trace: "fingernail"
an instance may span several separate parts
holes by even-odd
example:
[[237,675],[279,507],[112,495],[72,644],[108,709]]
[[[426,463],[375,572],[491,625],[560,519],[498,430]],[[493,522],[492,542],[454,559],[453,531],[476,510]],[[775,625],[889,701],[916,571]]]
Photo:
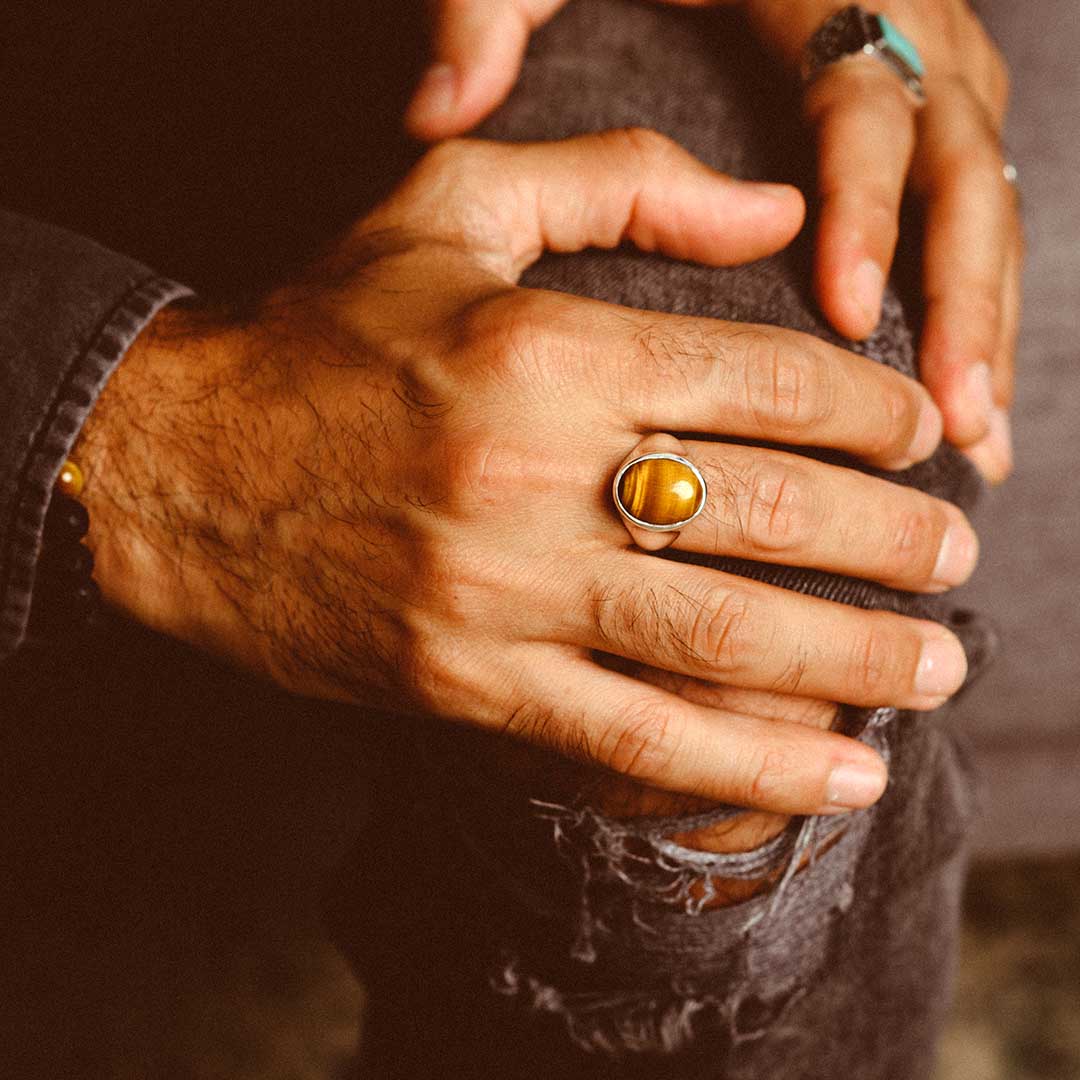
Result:
[[887,775],[883,769],[854,763],[844,763],[834,767],[829,775],[826,787],[826,805],[819,812],[825,813],[860,809],[871,805],[878,800],[883,793],[887,783]]
[[850,289],[853,300],[866,317],[870,327],[868,334],[879,324],[881,312],[881,305],[885,282],[884,273],[878,264],[870,259],[865,259],[853,272],[850,281]]
[[946,636],[927,639],[922,648],[915,677],[915,693],[929,697],[950,697],[963,684],[967,671],[967,662],[962,646],[953,635]]
[[917,421],[915,434],[909,449],[912,462],[922,461],[929,457],[937,448],[941,441],[943,433],[943,419],[939,409],[927,400],[923,405]]
[[1013,470],[1014,459],[1011,426],[1011,421],[1007,410],[995,406],[990,412],[989,431],[987,440],[988,446],[999,464],[1002,476],[1006,475]]
[[964,523],[955,522],[946,529],[931,578],[931,584],[947,588],[959,585],[966,581],[974,570],[978,556],[978,542],[973,530]]
[[779,201],[790,202],[795,192],[791,185],[762,182],[748,182],[756,192],[765,197]]
[[972,446],[965,448],[964,453],[974,463],[981,474],[991,483],[999,483],[1005,480],[1012,471],[1014,462],[1011,431],[1011,422],[1008,414],[1004,409],[996,408],[990,414],[988,434],[981,440]]
[[990,367],[982,362],[970,366],[966,376],[964,386],[964,397],[966,406],[980,422],[988,425],[994,407]]
[[457,96],[458,84],[457,74],[452,65],[445,63],[436,63],[429,68],[421,80],[408,110],[408,120],[412,122],[436,120],[442,119],[453,112]]

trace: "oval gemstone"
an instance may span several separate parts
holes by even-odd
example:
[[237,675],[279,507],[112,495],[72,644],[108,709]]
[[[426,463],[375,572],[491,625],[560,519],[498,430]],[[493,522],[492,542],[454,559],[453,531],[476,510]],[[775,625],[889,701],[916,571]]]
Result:
[[665,458],[648,458],[631,464],[622,475],[618,484],[618,497],[624,509],[634,518],[653,525],[662,526],[674,525],[691,518],[701,505],[703,493],[702,484],[691,468],[682,462]]

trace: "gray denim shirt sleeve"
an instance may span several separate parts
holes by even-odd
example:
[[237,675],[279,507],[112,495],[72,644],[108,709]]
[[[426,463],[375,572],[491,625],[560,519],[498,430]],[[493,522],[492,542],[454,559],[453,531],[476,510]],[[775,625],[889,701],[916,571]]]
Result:
[[66,230],[0,210],[0,661],[19,648],[26,632],[45,514],[56,477],[106,381],[140,331],[160,308],[191,290],[158,275],[141,264]]

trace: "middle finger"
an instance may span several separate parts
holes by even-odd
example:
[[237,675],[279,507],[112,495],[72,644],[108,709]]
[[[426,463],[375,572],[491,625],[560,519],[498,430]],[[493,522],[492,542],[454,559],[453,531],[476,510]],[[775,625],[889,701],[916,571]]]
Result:
[[[573,301],[531,290],[549,340],[560,344],[550,352],[563,357],[573,378],[598,380],[602,393],[618,408],[618,419],[640,431],[692,431],[843,450],[885,468],[902,469],[929,456],[941,440],[941,418],[927,391],[918,382],[870,359],[832,345],[810,334],[771,326],[639,311],[596,301]],[[582,365],[583,345],[589,362]]]
[[815,271],[817,293],[825,315],[842,335],[860,340],[872,333],[879,321],[884,287],[896,246],[900,205],[915,143],[914,101],[893,72],[872,58],[857,58],[829,66],[807,89],[806,112],[818,131],[819,189],[822,202]]
[[920,351],[921,377],[942,409],[946,437],[960,447],[971,445],[986,434],[993,406],[992,372],[1003,330],[1002,305],[1008,250],[1016,212],[1015,197],[1003,175],[1003,157],[984,110],[963,82],[947,81],[935,86],[920,121],[922,133],[915,177],[928,198],[924,268],[927,307]]

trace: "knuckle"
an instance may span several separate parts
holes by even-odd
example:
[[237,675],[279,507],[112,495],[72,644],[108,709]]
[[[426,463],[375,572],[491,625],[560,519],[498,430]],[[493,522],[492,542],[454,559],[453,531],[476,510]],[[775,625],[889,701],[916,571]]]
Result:
[[625,148],[635,157],[643,168],[652,169],[662,165],[672,157],[675,151],[675,145],[669,138],[650,128],[635,125],[606,133],[613,141]]
[[913,390],[890,379],[882,385],[879,392],[880,408],[880,422],[877,444],[873,449],[877,455],[885,456],[903,452],[909,447],[915,437],[919,421],[920,407]]
[[472,303],[458,315],[457,344],[468,360],[476,365],[486,377],[504,385],[506,380],[530,379],[543,369],[545,360],[552,352],[557,335],[555,329],[557,314],[543,295],[533,290],[509,289]]
[[508,587],[498,558],[480,550],[477,545],[452,538],[449,529],[441,535],[423,536],[413,533],[412,552],[402,560],[392,586],[400,601],[399,609],[394,617],[404,628],[404,654],[420,659],[443,656],[446,649],[450,650],[448,660],[452,663],[461,660],[464,638],[476,625],[480,612],[491,609],[487,602],[493,593]]
[[881,626],[872,626],[856,642],[850,670],[851,688],[856,702],[870,704],[888,704],[895,666],[895,643]]
[[750,608],[749,598],[739,590],[724,588],[714,588],[697,607],[691,618],[686,640],[690,655],[714,671],[733,672],[742,669],[752,662],[752,645],[747,630]]
[[804,545],[812,531],[813,512],[809,481],[797,468],[788,466],[766,466],[760,468],[751,478],[747,491],[747,503],[741,524],[746,538],[751,547],[772,552],[790,550]]
[[749,410],[763,429],[781,434],[795,434],[807,431],[826,420],[832,413],[831,382],[819,357],[809,352],[797,353],[768,334],[762,333],[749,344],[745,358],[745,393]]
[[886,547],[886,568],[891,577],[898,579],[909,579],[915,577],[927,577],[932,570],[944,531],[944,525],[939,515],[928,508],[914,508],[901,513],[894,523]]
[[470,199],[475,188],[478,175],[483,175],[476,169],[478,149],[470,139],[448,139],[428,149],[415,164],[401,189],[410,200],[423,208],[438,202],[444,209],[456,206],[458,198]]
[[441,469],[447,509],[479,511],[498,504],[522,482],[526,456],[503,436],[491,431],[478,430],[443,440],[441,459]]
[[626,708],[621,716],[602,732],[595,745],[596,760],[618,773],[642,779],[650,779],[668,774],[678,754],[682,739],[683,725],[668,706],[656,701],[643,701]]
[[959,189],[967,196],[993,191],[1001,177],[1002,156],[997,132],[992,115],[963,75],[948,76],[941,97],[949,101],[952,109],[961,117],[949,131],[936,152],[939,160],[931,181],[930,187],[944,190]]
[[[772,680],[771,689],[778,693],[793,696],[799,695],[810,667],[810,660],[805,645],[796,649],[788,658]],[[814,707],[820,706],[821,702],[815,702]]]
[[751,806],[760,807],[767,806],[774,802],[778,791],[782,791],[790,795],[789,781],[794,771],[794,763],[790,754],[780,747],[771,747],[762,753],[752,770],[742,801]]

